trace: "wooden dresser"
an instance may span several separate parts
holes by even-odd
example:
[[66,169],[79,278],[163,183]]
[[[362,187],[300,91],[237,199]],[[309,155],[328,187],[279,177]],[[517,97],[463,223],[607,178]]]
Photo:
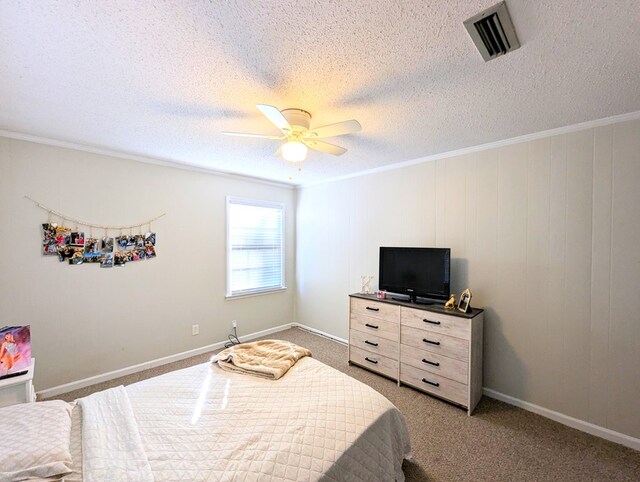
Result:
[[421,305],[389,299],[379,300],[374,295],[352,294],[350,298],[349,362],[396,380],[401,384],[408,385],[466,408],[470,416],[482,395],[483,310],[473,309],[468,313],[443,309],[442,305]]

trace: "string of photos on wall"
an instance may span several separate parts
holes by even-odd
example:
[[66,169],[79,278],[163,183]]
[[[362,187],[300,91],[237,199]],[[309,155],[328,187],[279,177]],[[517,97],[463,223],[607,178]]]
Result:
[[[70,265],[78,265],[90,263],[99,264],[101,268],[110,268],[114,266],[123,267],[128,263],[152,259],[157,256],[156,248],[157,234],[151,230],[151,223],[163,217],[165,213],[138,224],[117,226],[101,225],[78,220],[53,210],[43,205],[29,197],[25,196],[36,204],[40,208],[48,213],[48,221],[42,224],[42,256],[56,256],[60,262],[66,262]],[[94,236],[93,229],[104,231],[102,236]],[[86,230],[80,228],[88,228],[88,235]],[[109,233],[119,233],[113,236]]]

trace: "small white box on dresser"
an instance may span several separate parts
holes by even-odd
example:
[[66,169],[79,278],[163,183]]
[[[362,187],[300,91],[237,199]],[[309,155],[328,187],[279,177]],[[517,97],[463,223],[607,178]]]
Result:
[[405,384],[466,408],[470,416],[482,395],[482,375],[483,309],[470,309],[468,313],[446,310],[440,305],[422,305],[390,299],[377,299],[373,295],[351,294],[350,298],[349,331],[349,362],[398,381],[398,385]]
[[0,407],[12,405],[20,403],[26,403],[35,402],[36,398],[35,391],[33,385],[33,379],[35,367],[35,358],[32,358],[30,366],[27,373],[22,375],[0,379]]

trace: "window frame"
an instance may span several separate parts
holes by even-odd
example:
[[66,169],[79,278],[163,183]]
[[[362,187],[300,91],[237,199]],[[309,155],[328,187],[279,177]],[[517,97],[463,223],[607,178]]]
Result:
[[[225,298],[230,299],[241,298],[266,294],[286,290],[285,269],[285,239],[286,209],[284,203],[272,201],[261,200],[232,196],[226,196],[226,293]],[[230,206],[233,204],[242,204],[250,206],[280,209],[282,213],[280,238],[281,250],[280,264],[281,274],[281,286],[243,290],[242,292],[234,293],[231,292],[232,270],[231,255],[232,251],[230,227]]]

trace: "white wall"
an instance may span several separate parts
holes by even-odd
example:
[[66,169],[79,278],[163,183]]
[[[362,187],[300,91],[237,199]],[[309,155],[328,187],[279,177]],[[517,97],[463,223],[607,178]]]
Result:
[[459,293],[468,286],[473,292],[472,305],[485,308],[485,357],[484,386],[513,397],[635,437],[640,437],[638,405],[640,398],[640,215],[640,121],[632,121],[465,155],[301,189],[297,201],[297,321],[335,335],[348,338],[348,293],[360,290],[360,275],[378,275],[378,248],[382,245],[452,247],[452,292]]
[[[292,322],[294,290],[295,193],[292,189],[232,178],[194,172],[4,138],[0,138],[0,282],[0,324],[30,324],[37,366],[35,383],[38,390],[225,340],[231,329],[231,320],[237,318],[241,335]],[[254,198],[283,202],[286,207],[286,274],[288,291],[242,299],[225,300],[225,246],[226,242],[225,195]],[[47,214],[25,198],[26,194],[55,210],[88,222],[113,225],[138,223],[166,211],[166,216],[151,226],[158,236],[156,259],[129,264],[123,268],[100,269],[98,265],[70,266],[40,255],[40,224],[47,221]],[[200,324],[200,336],[191,336],[191,324]],[[94,236],[103,236],[102,232],[94,230]]]

